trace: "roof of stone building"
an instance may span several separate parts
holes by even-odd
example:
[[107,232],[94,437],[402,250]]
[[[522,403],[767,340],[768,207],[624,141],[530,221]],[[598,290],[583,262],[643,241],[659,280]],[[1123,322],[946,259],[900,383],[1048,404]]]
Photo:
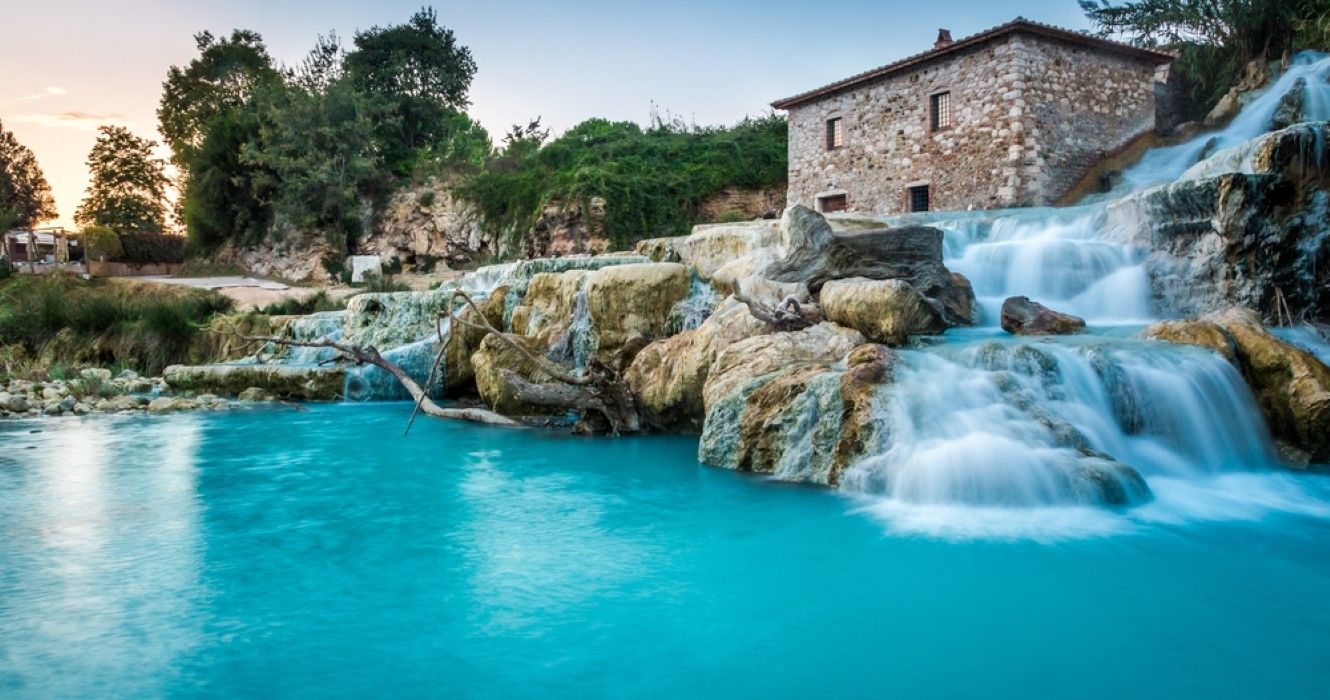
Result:
[[902,59],[897,61],[806,92],[772,102],[771,106],[776,109],[787,109],[856,87],[875,82],[928,62],[962,52],[970,48],[1016,33],[1024,33],[1072,43],[1107,52],[1132,57],[1159,64],[1171,62],[1177,56],[1167,52],[1140,47],[1017,17],[1015,20]]

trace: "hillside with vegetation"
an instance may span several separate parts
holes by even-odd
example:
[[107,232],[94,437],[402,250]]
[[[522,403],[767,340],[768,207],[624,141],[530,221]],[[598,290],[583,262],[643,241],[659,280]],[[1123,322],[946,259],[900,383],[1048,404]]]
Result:
[[181,198],[177,214],[186,226],[191,254],[204,256],[222,248],[281,244],[284,240],[317,233],[330,271],[374,229],[393,195],[409,189],[426,209],[440,193],[473,212],[493,245],[485,254],[515,254],[546,206],[586,207],[594,197],[605,201],[604,233],[617,244],[652,235],[685,232],[697,219],[703,199],[723,189],[778,186],[785,178],[785,123],[777,115],[745,120],[731,127],[699,127],[657,118],[649,127],[591,118],[553,140],[537,119],[515,127],[497,143],[465,110],[476,62],[450,30],[441,26],[433,9],[422,9],[402,24],[358,31],[345,49],[336,35],[321,36],[307,57],[294,67],[277,66],[258,33],[239,29],[222,38],[205,32],[196,37],[199,55],[188,64],[169,69],[158,112],[161,130],[180,175]]

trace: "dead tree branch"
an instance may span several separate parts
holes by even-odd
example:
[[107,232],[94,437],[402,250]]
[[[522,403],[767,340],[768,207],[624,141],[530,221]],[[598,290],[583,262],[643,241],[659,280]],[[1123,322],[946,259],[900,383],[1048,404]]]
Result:
[[735,291],[733,297],[746,306],[753,317],[772,326],[776,331],[796,331],[810,327],[822,321],[821,313],[814,306],[804,307],[794,296],[789,296],[773,307],[745,295],[741,292]]

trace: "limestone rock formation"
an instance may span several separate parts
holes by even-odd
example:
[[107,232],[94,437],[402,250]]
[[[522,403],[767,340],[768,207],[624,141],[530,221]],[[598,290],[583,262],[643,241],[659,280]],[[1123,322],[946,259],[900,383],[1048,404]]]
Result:
[[939,309],[903,279],[873,280],[860,277],[829,281],[822,287],[819,299],[820,306],[828,320],[857,330],[871,341],[896,346],[904,344],[910,335],[939,333],[949,326]]
[[1247,309],[1234,308],[1192,320],[1159,322],[1146,329],[1144,337],[1206,347],[1218,352],[1237,366],[1251,390],[1274,436],[1279,440],[1303,452],[1313,462],[1330,464],[1330,369],[1312,354],[1282,341],[1264,329],[1257,314]]
[[439,263],[454,266],[477,260],[495,251],[497,244],[494,235],[487,230],[478,211],[470,204],[453,196],[446,183],[430,180],[420,185],[404,188],[392,195],[372,228],[358,246],[360,253],[378,255],[385,261],[396,260],[405,266],[426,273]]
[[[471,357],[479,347],[485,336],[484,330],[457,323],[446,336],[442,365],[442,382],[446,391],[452,392],[471,383],[474,379]],[[455,312],[458,319],[480,325],[478,315],[496,327],[502,327],[507,287],[500,286],[476,303],[479,313],[468,305]]]
[[[504,372],[508,371],[532,383],[542,383],[551,379],[542,371],[533,365],[520,353],[493,335],[486,335],[470,359],[478,393],[489,407],[499,413],[512,416],[536,415],[548,413],[550,409],[524,403],[514,395],[511,385],[504,381]],[[538,340],[510,333],[509,338],[533,354],[542,354],[546,349]]]
[[1053,310],[1024,296],[1017,296],[1006,299],[1001,307],[1000,326],[1008,332],[1019,335],[1058,335],[1076,333],[1084,329],[1085,321],[1079,317]]
[[342,396],[345,373],[342,367],[307,367],[284,365],[198,365],[194,366],[174,365],[164,369],[163,378],[173,390],[235,397],[250,387],[259,387],[271,394],[284,398],[302,400],[334,400]]
[[766,324],[753,317],[745,306],[731,297],[721,303],[707,320],[698,327],[649,344],[635,358],[624,377],[633,392],[639,407],[648,423],[664,430],[694,433],[701,432],[705,415],[703,391],[712,364],[721,352],[736,342],[768,332]]
[[671,312],[675,304],[687,296],[690,288],[687,268],[677,263],[645,263],[605,267],[590,273],[585,284],[587,306],[595,340],[596,355],[601,361],[614,368],[625,369],[636,354],[651,341],[668,335]]
[[745,384],[755,379],[796,365],[827,364],[839,361],[855,347],[866,342],[860,332],[828,322],[824,322],[800,331],[764,334],[732,344],[720,353],[710,369],[703,391],[703,397],[708,413],[720,400],[737,392]]
[[1330,265],[1317,263],[1330,258],[1330,194],[1330,150],[1325,149],[1327,123],[1305,123],[1267,134],[1240,147],[1221,151],[1188,170],[1178,182],[1131,195],[1109,205],[1104,230],[1118,235],[1120,241],[1149,251],[1145,261],[1158,311],[1166,315],[1193,316],[1234,305],[1255,309],[1266,319],[1291,318],[1324,322],[1330,319]]

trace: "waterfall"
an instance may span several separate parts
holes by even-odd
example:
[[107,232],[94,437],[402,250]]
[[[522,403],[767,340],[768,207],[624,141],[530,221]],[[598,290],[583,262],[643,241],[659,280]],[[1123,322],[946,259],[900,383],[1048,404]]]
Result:
[[721,299],[711,284],[700,276],[695,268],[689,270],[690,284],[689,295],[677,302],[671,311],[670,322],[670,330],[672,334],[697,328],[712,314]]

